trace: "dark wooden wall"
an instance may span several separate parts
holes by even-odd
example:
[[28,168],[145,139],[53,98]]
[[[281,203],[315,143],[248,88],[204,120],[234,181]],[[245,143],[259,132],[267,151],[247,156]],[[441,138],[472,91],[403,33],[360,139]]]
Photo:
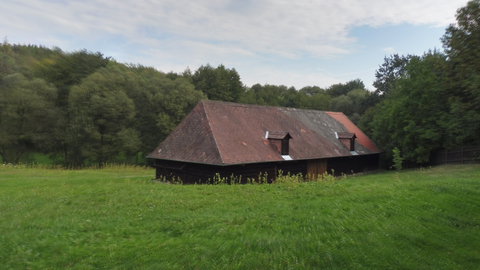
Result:
[[[337,175],[344,173],[348,174],[368,170],[378,169],[378,154],[373,155],[367,155],[337,158],[313,160],[299,160],[280,162],[275,162],[257,163],[240,165],[220,166],[173,161],[163,160],[152,160],[152,166],[156,168],[156,179],[164,177],[168,180],[175,178],[181,179],[183,183],[205,183],[212,179],[218,174],[222,177],[230,178],[232,175],[240,179],[242,183],[247,183],[247,179],[258,179],[259,175],[266,175],[269,182],[274,181],[280,169],[284,175],[289,174],[299,174],[306,175],[314,169],[316,174],[322,174],[325,170],[330,173]],[[312,168],[313,164],[317,168]]]
[[166,177],[167,179],[176,178],[181,178],[184,183],[198,183],[207,182],[218,174],[222,177],[228,178],[233,175],[238,178],[241,178],[242,182],[246,183],[248,178],[253,179],[258,179],[259,175],[265,175],[270,182],[274,180],[280,169],[285,174],[289,173],[291,174],[306,173],[306,162],[302,161],[276,162],[247,164],[241,165],[219,166],[212,165],[160,160],[154,160],[152,166],[156,168],[156,178]]
[[317,159],[315,160],[308,160],[307,163],[307,170],[306,174],[309,179],[315,179],[324,174],[327,173],[327,169],[328,159]]
[[375,170],[379,168],[379,154],[373,154],[369,155],[363,155],[343,157],[333,158],[328,159],[327,168],[327,172],[334,175],[347,174],[357,173],[359,172]]

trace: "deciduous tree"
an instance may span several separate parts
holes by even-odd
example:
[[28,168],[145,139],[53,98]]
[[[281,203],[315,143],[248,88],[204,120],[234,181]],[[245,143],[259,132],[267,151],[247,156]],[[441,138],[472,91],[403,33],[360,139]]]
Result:
[[69,109],[72,117],[68,132],[68,142],[70,146],[69,164],[76,166],[82,165],[84,162],[91,163],[96,163],[102,166],[105,162],[112,161],[123,152],[134,155],[138,149],[140,143],[137,132],[132,128],[135,111],[134,103],[128,96],[125,89],[129,84],[124,84],[122,80],[118,80],[116,66],[113,64],[101,69],[83,80],[81,84],[72,88],[69,100]]
[[230,101],[234,102],[239,100],[243,93],[244,89],[239,75],[235,69],[229,69],[222,65],[220,65],[216,68],[214,68],[209,65],[199,67],[192,76],[192,81],[196,89],[201,91],[206,94],[209,99],[215,100]]
[[395,81],[392,92],[368,114],[371,118],[370,127],[374,139],[387,154],[391,153],[394,148],[398,147],[407,161],[421,163],[428,162],[431,151],[441,147],[445,138],[444,125],[449,113],[444,111],[448,99],[445,87],[446,61],[445,56],[437,52],[429,52],[422,57],[411,59],[405,68],[405,76]]
[[406,72],[406,67],[412,58],[419,58],[416,56],[411,55],[403,56],[396,54],[384,58],[384,62],[376,71],[375,75],[376,79],[373,84],[376,89],[374,94],[381,97],[389,94],[392,90],[396,81],[404,76]]
[[452,116],[448,129],[450,134],[449,141],[449,145],[470,144],[476,144],[480,143],[480,108],[480,4],[480,0],[473,0],[468,2],[466,6],[459,9],[456,15],[456,24],[449,25],[442,39],[443,44],[448,57],[449,71],[448,89],[451,94],[449,109]]
[[56,123],[56,116],[58,112],[54,105],[56,90],[52,85],[47,84],[44,80],[36,78],[31,80],[18,73],[14,73],[5,76],[0,79],[0,154],[5,162],[17,163],[25,154],[31,151],[45,151],[52,150],[51,130],[53,129]]

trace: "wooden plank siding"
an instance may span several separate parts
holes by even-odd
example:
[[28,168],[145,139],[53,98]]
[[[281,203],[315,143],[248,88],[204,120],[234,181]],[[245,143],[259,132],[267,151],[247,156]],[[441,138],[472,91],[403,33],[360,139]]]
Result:
[[180,178],[185,184],[202,183],[208,182],[209,179],[213,179],[217,173],[219,176],[229,178],[232,176],[242,179],[242,183],[247,183],[247,179],[258,179],[259,175],[266,175],[269,182],[273,182],[276,178],[280,170],[283,175],[290,174],[300,174],[305,175],[306,169],[306,162],[302,161],[257,163],[239,165],[221,166],[205,164],[201,164],[162,160],[155,160],[152,166],[156,168],[156,178],[166,177],[167,179]]
[[311,160],[307,161],[307,178],[310,179],[316,179],[327,172],[327,159],[319,159],[315,160]]
[[379,168],[379,154],[370,154],[372,155],[352,156],[340,157],[336,158],[332,158],[328,159],[327,170],[329,174],[337,175],[346,174],[356,173],[358,172],[375,170]]
[[283,175],[291,174],[292,175],[301,174],[309,179],[313,179],[326,172],[337,175],[343,174],[347,174],[369,170],[374,170],[378,168],[378,154],[370,155],[310,160],[298,160],[279,162],[270,162],[223,166],[166,160],[154,160],[152,166],[156,168],[156,179],[165,177],[169,180],[175,178],[181,179],[183,183],[187,184],[200,183],[205,183],[214,178],[216,174],[229,179],[232,175],[238,178],[241,177],[242,183],[247,183],[248,178],[257,180],[260,174],[267,175],[268,182],[274,182],[280,170]]

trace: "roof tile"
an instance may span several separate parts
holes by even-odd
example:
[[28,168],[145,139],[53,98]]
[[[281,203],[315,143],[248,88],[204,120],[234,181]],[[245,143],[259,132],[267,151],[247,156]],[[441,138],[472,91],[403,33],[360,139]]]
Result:
[[337,113],[290,108],[240,104],[234,103],[203,100],[193,110],[165,140],[147,157],[151,158],[183,161],[219,165],[226,165],[278,161],[284,161],[281,155],[270,146],[269,140],[265,137],[268,130],[268,138],[283,139],[287,135],[291,136],[289,156],[294,160],[326,158],[353,155],[337,138],[335,133],[342,134],[353,133],[359,138],[356,142],[355,149],[358,154],[371,154],[380,152],[374,143],[342,113]]

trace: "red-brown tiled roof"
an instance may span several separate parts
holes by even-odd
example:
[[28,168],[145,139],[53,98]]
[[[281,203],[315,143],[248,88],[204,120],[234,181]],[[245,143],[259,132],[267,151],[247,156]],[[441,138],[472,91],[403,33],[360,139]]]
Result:
[[380,151],[371,139],[350,120],[347,116],[340,112],[326,112],[326,113],[339,122],[345,127],[348,132],[353,133],[355,134],[359,143],[364,146],[368,149],[373,152],[380,152]]
[[193,110],[179,125],[148,157],[155,159],[161,159],[220,165],[227,165],[279,161],[284,161],[279,152],[272,147],[266,137],[266,132],[273,133],[273,136],[290,135],[289,154],[293,160],[327,158],[353,155],[337,138],[335,133],[354,133],[358,138],[355,144],[355,150],[359,155],[378,153],[378,149],[372,141],[342,113],[337,113],[290,108],[250,105],[206,100],[200,102]]
[[337,135],[339,139],[351,139],[356,138],[356,137],[355,133],[345,132],[337,132]]

